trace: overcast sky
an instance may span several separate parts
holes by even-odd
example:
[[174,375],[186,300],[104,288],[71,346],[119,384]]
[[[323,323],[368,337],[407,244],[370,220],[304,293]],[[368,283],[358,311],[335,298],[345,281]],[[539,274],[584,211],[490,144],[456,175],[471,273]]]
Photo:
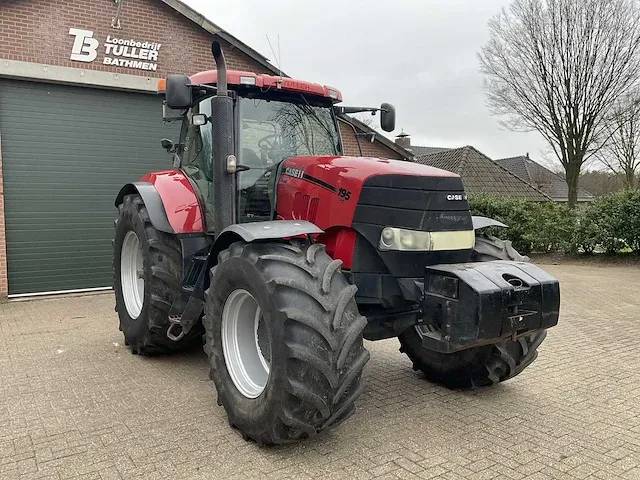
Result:
[[537,133],[518,133],[505,130],[489,112],[486,106],[478,60],[476,54],[488,37],[487,22],[509,0],[404,0],[400,1],[364,0],[183,0],[218,25],[277,64],[267,40],[267,34],[276,53],[278,34],[280,38],[281,69],[290,76],[335,86],[343,92],[344,105],[377,106],[386,101],[395,105],[397,113],[396,134],[402,129],[411,135],[413,145],[453,147],[472,145],[493,159],[529,153],[536,160],[543,162],[543,152],[549,155],[549,148]]

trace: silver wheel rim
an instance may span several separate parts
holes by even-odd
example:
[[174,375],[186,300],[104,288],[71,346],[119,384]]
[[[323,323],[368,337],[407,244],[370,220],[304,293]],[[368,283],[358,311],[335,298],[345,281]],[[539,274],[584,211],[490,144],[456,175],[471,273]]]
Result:
[[144,284],[143,253],[140,241],[136,233],[132,231],[128,231],[124,239],[121,250],[121,281],[122,293],[126,309],[129,315],[133,320],[139,317],[142,310],[144,299]]
[[[260,308],[255,299],[249,292],[243,289],[237,289],[230,294],[225,303],[222,316],[222,341],[223,353],[227,369],[234,384],[241,394],[248,398],[256,398],[264,391],[269,377],[270,365],[263,354],[258,338],[258,330],[263,321]],[[271,358],[270,351],[267,356]]]

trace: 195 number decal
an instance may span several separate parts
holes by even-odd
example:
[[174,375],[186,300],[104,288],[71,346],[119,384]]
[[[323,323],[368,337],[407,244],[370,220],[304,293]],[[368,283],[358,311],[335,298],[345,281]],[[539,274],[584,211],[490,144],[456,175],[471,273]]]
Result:
[[351,193],[350,191],[344,188],[340,188],[337,193],[340,202],[343,202],[350,199]]

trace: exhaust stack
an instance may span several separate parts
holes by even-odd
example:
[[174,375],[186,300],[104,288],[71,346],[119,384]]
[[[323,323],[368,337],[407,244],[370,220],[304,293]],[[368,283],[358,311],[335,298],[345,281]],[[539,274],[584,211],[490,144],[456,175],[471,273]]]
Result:
[[228,94],[227,85],[227,76],[226,63],[220,43],[215,40],[212,44],[212,53],[216,63],[217,77],[217,95],[211,99],[212,115],[212,169],[213,179],[209,207],[213,212],[214,221],[213,232],[217,236],[227,227],[235,223],[236,214],[235,207],[236,203],[235,192],[235,166],[237,162],[235,155],[234,141],[233,100]]
[[226,63],[222,49],[218,41],[214,41],[212,44],[212,52],[214,59],[216,63],[217,79],[217,96],[227,96],[228,94],[227,86]]

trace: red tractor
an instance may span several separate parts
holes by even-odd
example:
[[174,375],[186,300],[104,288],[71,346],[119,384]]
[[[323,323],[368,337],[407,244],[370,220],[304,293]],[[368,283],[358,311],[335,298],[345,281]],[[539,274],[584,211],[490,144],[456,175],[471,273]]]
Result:
[[396,111],[387,103],[378,108],[337,107],[342,95],[333,88],[288,78],[227,70],[219,43],[212,46],[217,69],[192,75],[171,75],[161,82],[167,111],[183,122],[178,144],[163,139],[163,146],[174,155],[174,169],[150,173],[122,188],[115,202],[119,212],[115,230],[114,259],[116,306],[125,340],[135,354],[150,355],[179,351],[204,341],[211,375],[231,425],[260,445],[281,444],[307,438],[350,417],[363,388],[362,371],[370,356],[362,341],[398,337],[402,350],[428,379],[451,388],[471,388],[495,384],[517,375],[533,361],[548,329],[558,323],[560,297],[558,281],[520,255],[507,243],[479,230],[504,224],[471,214],[461,178],[453,173],[406,161],[343,156],[337,118],[341,113],[380,112],[382,129],[393,131]]

